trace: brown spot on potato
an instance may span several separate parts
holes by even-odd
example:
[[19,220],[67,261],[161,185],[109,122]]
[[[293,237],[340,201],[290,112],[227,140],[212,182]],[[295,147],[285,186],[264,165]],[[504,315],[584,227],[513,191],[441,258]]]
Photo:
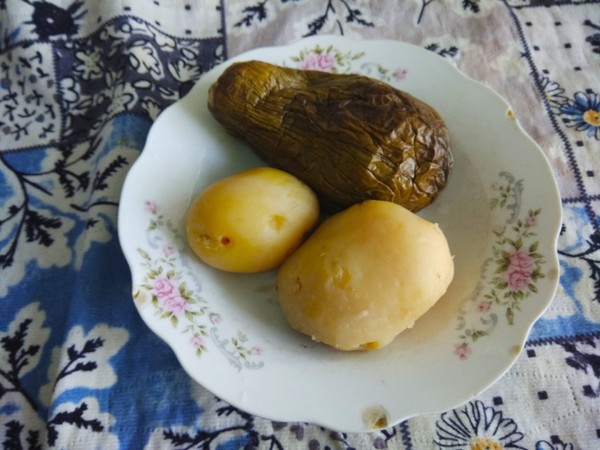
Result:
[[361,345],[360,348],[364,350],[375,350],[380,348],[380,343],[377,341],[370,341],[372,342],[368,342]]
[[293,289],[293,293],[297,293],[301,291],[302,287],[302,283],[299,277],[296,277],[295,283]]
[[283,227],[286,222],[286,220],[285,216],[278,214],[275,214],[271,215],[269,223],[272,228],[279,231]]
[[336,261],[334,261],[331,266],[331,276],[333,284],[336,288],[341,289],[346,289],[351,281],[351,276],[347,269]]

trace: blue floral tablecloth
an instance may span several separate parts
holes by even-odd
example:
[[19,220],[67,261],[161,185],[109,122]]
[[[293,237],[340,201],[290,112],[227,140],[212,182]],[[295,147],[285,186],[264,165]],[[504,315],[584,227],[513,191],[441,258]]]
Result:
[[[145,0],[0,0],[0,447],[7,449],[73,448],[131,449],[148,448],[383,449],[600,449],[600,0]],[[447,58],[468,75],[494,88],[508,100],[527,133],[539,144],[550,161],[561,192],[564,220],[558,244],[561,268],[560,287],[551,305],[534,327],[519,360],[500,381],[480,395],[453,410],[416,417],[391,428],[367,434],[343,434],[305,423],[281,423],[254,417],[223,402],[191,380],[181,368],[170,349],[143,324],[132,302],[130,273],[119,246],[116,229],[120,191],[126,174],[141,152],[150,126],[163,109],[185,95],[203,73],[230,57],[256,47],[282,45],[320,33],[411,42]]]

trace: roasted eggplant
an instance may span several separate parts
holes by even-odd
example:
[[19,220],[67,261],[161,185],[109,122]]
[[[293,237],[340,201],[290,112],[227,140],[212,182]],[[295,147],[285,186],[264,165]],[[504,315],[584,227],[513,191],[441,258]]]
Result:
[[368,199],[386,200],[397,203],[414,212],[431,203],[445,186],[453,166],[448,129],[437,111],[422,101],[383,82],[361,75],[328,73],[319,71],[292,69],[258,61],[237,62],[227,68],[209,90],[208,107],[212,115],[231,134],[244,140],[258,156],[271,165],[295,175],[315,190],[324,209],[336,211]]

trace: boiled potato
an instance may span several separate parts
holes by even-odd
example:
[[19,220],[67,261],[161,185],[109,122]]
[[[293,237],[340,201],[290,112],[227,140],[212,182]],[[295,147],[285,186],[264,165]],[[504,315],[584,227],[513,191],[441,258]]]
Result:
[[292,327],[316,340],[342,350],[375,349],[387,345],[402,331],[413,326],[416,320],[432,307],[445,292],[454,275],[453,261],[446,238],[438,226],[419,217],[401,206],[387,201],[369,200],[351,207],[327,219],[301,247],[292,254],[280,267],[277,278],[279,300],[285,316]]
[[211,185],[198,196],[189,209],[186,224],[187,239],[191,247],[201,260],[213,267],[226,271],[244,273],[259,272],[277,267],[294,250],[298,247],[317,222],[319,215],[319,205],[316,196],[310,188],[290,174],[273,168],[262,167],[248,170],[223,179]]

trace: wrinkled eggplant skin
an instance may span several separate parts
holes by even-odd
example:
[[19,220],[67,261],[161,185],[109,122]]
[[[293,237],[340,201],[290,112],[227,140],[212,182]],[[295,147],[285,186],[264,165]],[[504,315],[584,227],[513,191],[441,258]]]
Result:
[[415,212],[432,202],[445,186],[453,166],[448,130],[442,118],[433,108],[418,99],[387,84],[364,76],[292,69],[257,61],[232,63],[209,89],[208,107],[212,115],[231,134],[244,140],[260,158],[269,164],[295,175],[315,190],[325,211],[336,211],[368,199],[393,201]]

